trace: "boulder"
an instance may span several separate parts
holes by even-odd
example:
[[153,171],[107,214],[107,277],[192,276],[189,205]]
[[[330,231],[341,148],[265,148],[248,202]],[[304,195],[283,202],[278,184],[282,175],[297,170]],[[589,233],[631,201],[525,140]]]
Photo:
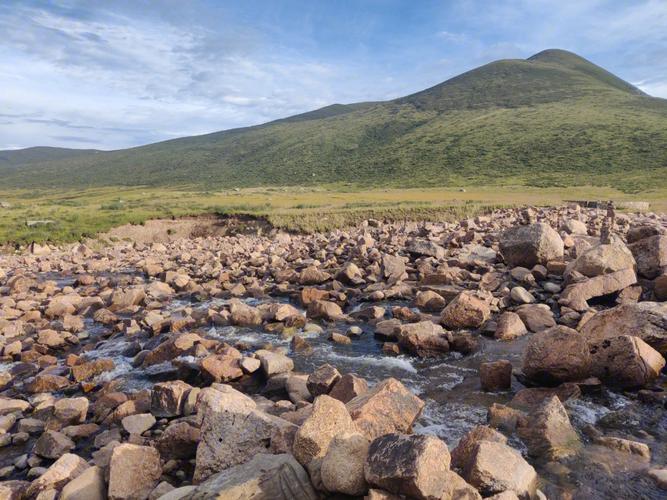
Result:
[[206,357],[201,362],[201,372],[205,379],[212,382],[229,382],[237,379],[243,376],[243,371],[240,364],[240,359],[234,356],[218,354],[214,354]]
[[557,396],[553,395],[542,403],[534,413],[529,414],[526,424],[518,427],[518,433],[522,440],[527,445],[529,455],[550,460],[558,460],[569,457],[577,453],[581,447],[581,443],[577,434],[570,422],[567,412]]
[[408,351],[422,357],[427,357],[449,352],[449,343],[446,334],[441,326],[429,321],[421,321],[421,322],[402,325],[398,328],[397,335],[399,344]]
[[419,416],[424,406],[424,402],[412,393],[400,382],[392,377],[384,380],[365,393],[356,397],[348,402],[346,406],[357,428],[371,440],[379,436],[390,433],[409,433],[415,421]]
[[581,235],[587,235],[587,227],[585,223],[579,220],[573,219],[566,219],[561,226],[561,230],[568,234]]
[[194,481],[201,482],[212,474],[246,461],[257,454],[272,451],[272,440],[294,429],[294,425],[282,419],[265,413],[257,408],[253,400],[229,386],[216,384],[216,388],[205,388],[200,392],[198,418],[201,423],[201,439],[197,448]]
[[341,376],[337,369],[329,364],[324,364],[308,375],[307,382],[307,387],[310,394],[314,397],[329,393],[337,382],[340,380]]
[[34,453],[42,457],[50,459],[57,459],[75,448],[75,444],[69,437],[59,432],[51,430],[46,430],[35,443],[33,450]]
[[276,352],[265,350],[257,350],[255,354],[260,361],[262,370],[265,376],[269,377],[280,374],[289,372],[294,369],[294,364],[291,358],[283,354]]
[[344,403],[346,403],[358,396],[365,394],[368,389],[368,384],[366,380],[353,374],[344,374],[337,382],[329,393],[330,396]]
[[142,446],[126,443],[116,446],[113,450],[109,467],[109,481],[108,496],[109,500],[147,500],[151,492],[159,482],[162,472],[159,452],[151,446]]
[[462,475],[465,480],[476,488],[484,497],[507,491],[514,491],[519,498],[527,500],[533,498],[536,492],[538,476],[534,468],[522,457],[520,453],[505,444],[486,440],[482,440],[477,443],[467,466]]
[[446,305],[446,300],[439,294],[430,290],[425,290],[418,293],[415,299],[415,306],[425,312],[440,312]]
[[80,382],[92,379],[94,377],[102,373],[113,370],[115,368],[115,364],[112,359],[104,358],[103,358],[81,363],[71,367],[71,372],[72,376],[76,382]]
[[382,255],[381,266],[382,274],[384,278],[390,285],[399,282],[405,275],[405,262],[402,257],[383,253]]
[[475,451],[477,443],[481,441],[491,441],[506,444],[508,440],[504,435],[492,428],[484,425],[479,425],[470,430],[467,434],[462,437],[457,445],[451,453],[451,466],[462,471],[467,469]]
[[625,335],[637,336],[664,356],[667,356],[667,303],[647,302],[641,302],[630,304],[625,304],[597,313],[581,327],[581,334],[591,343],[597,343],[603,339]]
[[385,490],[392,493],[422,500],[440,500],[446,491],[450,460],[449,452],[446,444],[435,436],[419,435],[387,434],[373,440],[368,450],[368,455],[364,469],[366,481],[371,485]]
[[405,248],[410,253],[419,256],[432,257],[438,259],[443,258],[445,254],[445,249],[441,246],[430,240],[418,239],[413,239],[408,241]]
[[579,282],[568,285],[561,294],[559,301],[560,304],[581,312],[588,310],[589,306],[587,301],[593,298],[600,297],[618,292],[636,283],[637,279],[633,269],[625,269],[611,273],[602,275]]
[[156,422],[155,417],[149,413],[144,413],[142,414],[128,415],[122,419],[121,423],[126,432],[133,434],[140,435],[154,426]]
[[198,444],[201,437],[200,429],[191,425],[186,421],[171,423],[163,432],[155,443],[155,445],[164,461],[175,459],[190,459],[195,457]]
[[566,271],[566,276],[574,271],[582,275],[590,278],[619,271],[626,269],[634,269],[636,264],[632,253],[621,240],[615,240],[610,244],[601,244],[591,247],[586,250],[567,266]]
[[331,442],[337,434],[354,431],[354,425],[346,407],[343,403],[326,395],[322,395],[315,400],[311,413],[306,419],[296,433],[292,450],[295,457],[302,465],[306,466],[315,459],[325,457]]
[[68,453],[63,455],[57,460],[39,477],[31,483],[26,492],[26,498],[35,498],[39,493],[48,489],[53,489],[58,490],[71,481],[76,478],[90,467],[86,461],[77,455]]
[[547,385],[556,385],[563,382],[582,380],[589,376],[591,368],[590,352],[586,338],[577,331],[564,326],[558,325],[542,332],[534,334],[527,343],[523,354],[523,374],[531,380]]
[[606,338],[591,344],[591,358],[592,374],[607,384],[626,389],[643,387],[657,378],[665,366],[665,360],[662,355],[638,337],[623,335],[622,336]]
[[552,312],[546,304],[527,304],[517,307],[516,312],[528,330],[535,333],[542,331],[557,325]]
[[313,488],[307,473],[292,455],[286,454],[271,455],[267,454],[257,454],[249,461],[217,473],[198,486],[195,490],[188,493],[186,497],[192,500],[224,499],[245,500],[318,500],[320,497]]
[[151,413],[157,417],[175,417],[183,414],[183,405],[188,392],[193,388],[188,384],[179,380],[158,383],[153,386],[151,394]]
[[92,466],[87,469],[65,485],[61,492],[60,500],[106,500],[106,496],[107,490],[103,472],[101,468],[97,466]]
[[455,297],[443,310],[439,321],[446,327],[451,329],[474,328],[479,328],[487,321],[490,315],[490,310],[488,304],[471,293],[463,292]]
[[546,265],[549,261],[562,260],[564,253],[564,244],[558,233],[547,224],[543,223],[537,223],[532,225],[522,226],[516,226],[506,230],[500,235],[500,251],[507,265],[513,267],[520,266],[531,268],[537,264]]
[[653,279],[662,273],[667,267],[667,235],[657,234],[640,240],[629,245],[629,248],[635,258],[637,266],[637,272],[642,276],[648,279]]
[[333,302],[322,300],[315,300],[309,303],[307,313],[310,318],[318,319],[323,319],[329,321],[345,320],[345,316],[339,305]]
[[331,442],[328,450],[322,461],[320,472],[322,483],[327,491],[341,493],[353,496],[363,495],[368,489],[364,474],[364,465],[368,454],[369,442],[365,435],[355,432],[337,434]]
[[481,363],[479,371],[482,390],[491,392],[508,390],[511,388],[512,368],[511,362],[507,360],[499,360],[497,361]]
[[526,327],[518,314],[507,310],[506,312],[502,313],[498,319],[494,336],[498,340],[508,341],[524,335],[527,333]]

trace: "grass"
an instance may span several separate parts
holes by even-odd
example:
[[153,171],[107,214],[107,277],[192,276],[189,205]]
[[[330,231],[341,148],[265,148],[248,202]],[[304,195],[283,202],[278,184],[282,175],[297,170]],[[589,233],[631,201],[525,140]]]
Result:
[[[167,189],[151,187],[125,188],[100,188],[62,191],[0,190],[0,201],[8,202],[12,208],[0,208],[0,244],[26,244],[32,241],[62,243],[90,238],[122,224],[140,224],[149,219],[214,213],[221,214],[249,214],[263,217],[276,227],[296,231],[321,231],[351,225],[369,218],[399,220],[447,220],[472,216],[495,207],[523,204],[550,205],[569,200],[633,200],[650,201],[654,210],[667,211],[667,189],[657,189],[634,195],[608,188],[593,187],[559,188],[544,188],[513,186],[469,188],[463,193],[459,187],[410,189],[375,189],[346,185],[331,185],[305,188],[287,187],[257,188],[224,191]],[[54,224],[28,227],[26,221],[51,220]]]

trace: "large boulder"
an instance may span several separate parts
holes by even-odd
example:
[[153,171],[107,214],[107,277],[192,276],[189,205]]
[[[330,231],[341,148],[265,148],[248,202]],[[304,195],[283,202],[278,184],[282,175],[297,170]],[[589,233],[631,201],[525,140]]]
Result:
[[399,344],[408,351],[422,357],[431,356],[449,352],[449,344],[447,336],[442,327],[430,321],[420,321],[422,322],[406,324],[399,327],[397,333]]
[[443,325],[450,329],[473,328],[479,328],[487,321],[490,315],[490,309],[488,304],[473,294],[468,292],[462,292],[443,309],[440,320]]
[[349,401],[346,406],[357,428],[371,440],[388,433],[406,433],[410,432],[415,421],[419,416],[424,406],[424,402],[407,389],[402,383],[392,377],[377,384],[371,389]]
[[368,454],[369,442],[365,435],[355,432],[351,432],[337,435],[332,441],[326,454],[322,461],[320,473],[322,483],[327,491],[341,493],[353,496],[363,495],[368,489],[364,474],[364,465]]
[[257,408],[254,401],[238,391],[226,385],[217,385],[216,387],[203,389],[200,394],[198,417],[201,421],[201,439],[197,448],[194,481],[199,483],[214,473],[246,461],[257,454],[272,451],[272,439],[291,432],[296,426],[282,419],[265,413]]
[[463,478],[469,483],[477,488],[482,495],[486,497],[507,491],[513,491],[519,498],[529,500],[535,496],[538,476],[533,467],[522,457],[520,453],[503,443],[485,440],[481,440],[477,443],[466,468],[463,472]]
[[610,244],[601,244],[591,247],[585,251],[569,264],[566,270],[566,275],[575,271],[587,277],[595,277],[600,275],[613,273],[625,269],[634,269],[635,265],[635,260],[631,252],[623,242],[619,240],[615,240]]
[[667,269],[667,235],[656,234],[640,240],[628,246],[636,261],[638,273],[642,276],[649,279],[653,279]]
[[352,420],[344,403],[326,395],[322,395],[315,400],[311,413],[306,419],[296,433],[292,450],[295,457],[302,465],[307,466],[316,458],[321,458],[325,456],[334,437],[342,433],[350,432],[355,430]]
[[109,483],[108,496],[109,500],[146,500],[159,481],[162,473],[162,469],[159,452],[151,446],[142,446],[126,443],[117,446],[113,449],[109,469]]
[[547,385],[556,385],[564,382],[580,380],[589,377],[591,366],[589,347],[585,337],[575,330],[561,325],[557,325],[549,329],[533,335],[526,345],[523,356],[523,374],[533,381]]
[[581,446],[579,438],[571,424],[567,413],[558,396],[553,395],[542,403],[534,413],[530,414],[526,425],[518,426],[519,435],[528,448],[529,455],[550,460],[557,460],[569,457],[577,453]]
[[564,244],[558,233],[546,223],[537,223],[532,225],[512,227],[503,232],[500,237],[500,250],[508,266],[514,267],[519,266],[531,268],[537,264],[545,265],[550,261],[562,259],[564,254]]
[[586,311],[589,307],[587,301],[594,298],[603,296],[618,292],[636,283],[637,279],[633,269],[629,268],[607,274],[600,275],[586,280],[568,285],[560,296],[559,303],[580,312]]
[[452,467],[462,471],[466,470],[472,458],[476,448],[477,443],[484,440],[498,442],[503,444],[507,444],[507,439],[503,434],[488,426],[481,425],[473,428],[464,436],[460,440],[456,447],[451,454],[451,463]]
[[97,466],[92,466],[86,470],[77,477],[70,481],[62,490],[60,500],[105,500],[107,496],[107,490],[105,482],[103,470]]
[[365,478],[370,485],[381,488],[389,492],[421,500],[440,500],[447,489],[447,483],[450,461],[450,455],[446,444],[435,436],[417,435],[388,434],[375,439],[370,445],[365,466]]
[[665,360],[662,355],[638,337],[626,335],[607,338],[591,344],[591,357],[592,375],[596,376],[607,384],[622,388],[636,388],[644,386],[656,379],[665,365]]
[[320,497],[313,488],[307,473],[292,455],[286,454],[271,455],[267,454],[257,454],[247,462],[225,470],[214,475],[197,487],[187,498],[191,500],[218,500],[229,499],[248,500],[252,499],[261,500],[316,500]]
[[41,492],[48,489],[59,489],[69,482],[77,477],[90,467],[86,461],[77,455],[68,453],[63,455],[56,461],[39,477],[31,483],[26,492],[25,498],[34,498]]
[[647,302],[625,304],[597,313],[581,327],[581,333],[591,343],[599,343],[602,339],[627,335],[636,336],[640,338],[663,355],[667,357],[667,303]]

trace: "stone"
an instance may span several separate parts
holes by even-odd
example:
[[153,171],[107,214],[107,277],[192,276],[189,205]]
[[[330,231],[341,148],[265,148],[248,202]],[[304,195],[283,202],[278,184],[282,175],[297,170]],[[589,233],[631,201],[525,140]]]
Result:
[[244,373],[248,374],[252,374],[259,370],[261,366],[261,362],[257,358],[247,357],[243,357],[240,362],[240,366]]
[[186,421],[171,423],[163,432],[155,443],[155,446],[158,450],[163,460],[180,459],[190,459],[195,457],[198,444],[200,440],[200,429],[191,425]]
[[63,398],[56,401],[54,405],[54,417],[58,419],[63,425],[77,424],[85,421],[89,405],[88,399],[84,397],[79,397],[75,398]]
[[353,374],[345,374],[337,381],[329,393],[329,396],[342,402],[346,403],[358,396],[365,394],[368,390],[368,384],[366,380]]
[[339,434],[334,437],[325,456],[322,461],[320,472],[322,482],[326,490],[330,492],[337,492],[353,496],[363,495],[368,489],[364,474],[364,466],[368,453],[369,441],[363,434],[353,432]]
[[104,358],[103,358],[81,363],[71,367],[71,372],[72,376],[76,382],[80,382],[92,379],[96,376],[114,369],[116,365],[112,359]]
[[524,460],[520,453],[505,444],[486,440],[482,440],[477,443],[468,465],[462,475],[465,480],[476,488],[484,497],[507,491],[514,491],[520,499],[528,500],[534,497],[537,486],[537,474],[534,468]]
[[404,277],[406,268],[405,266],[405,262],[402,257],[383,253],[381,261],[381,269],[384,279],[391,285],[397,283]]
[[373,388],[349,401],[346,405],[355,426],[371,440],[388,433],[408,433],[412,431],[412,426],[421,413],[425,403],[412,393],[400,382],[392,377],[377,383]]
[[502,434],[489,426],[480,425],[471,429],[467,434],[462,437],[457,445],[451,452],[451,466],[462,471],[467,469],[475,451],[477,443],[481,441],[491,441],[506,444],[508,439]]
[[518,304],[527,304],[535,302],[535,297],[527,291],[524,287],[516,286],[511,289],[510,296],[513,301]]
[[589,307],[588,300],[618,292],[636,283],[637,279],[633,269],[624,269],[624,270],[602,275],[569,285],[562,291],[559,301],[560,304],[580,312],[586,311]]
[[576,454],[582,446],[577,434],[570,422],[567,412],[557,396],[553,395],[542,403],[534,413],[530,414],[527,423],[518,427],[518,434],[526,445],[530,456],[544,458],[548,460],[560,460]]
[[419,435],[387,434],[372,441],[368,450],[368,455],[364,469],[366,481],[369,485],[381,488],[391,493],[402,495],[421,500],[437,500],[441,499],[446,490],[450,461],[450,455],[446,444],[435,436]]
[[59,432],[51,430],[46,430],[35,443],[33,450],[34,453],[42,457],[52,459],[57,459],[75,448],[75,443],[65,435]]
[[658,234],[641,239],[629,245],[629,248],[633,255],[636,261],[638,274],[648,279],[654,279],[664,271],[667,266],[667,235]]
[[243,376],[243,371],[240,364],[240,359],[227,355],[216,354],[205,357],[201,362],[201,367],[202,375],[208,380],[214,382],[227,382],[235,380]]
[[523,266],[530,269],[537,264],[546,265],[549,261],[562,260],[564,253],[564,246],[563,241],[556,231],[547,224],[543,223],[538,223],[525,226],[515,226],[504,231],[500,236],[500,251],[509,267]]
[[140,435],[150,429],[155,425],[156,421],[155,417],[149,413],[142,414],[137,414],[124,417],[121,422],[124,429],[130,434]]
[[635,260],[630,250],[620,240],[616,240],[611,244],[600,244],[587,249],[566,267],[566,275],[574,271],[590,278],[623,270],[635,268]]
[[270,377],[275,375],[289,372],[294,369],[294,362],[287,356],[276,352],[264,350],[258,350],[255,354],[260,361],[262,370],[266,377]]
[[292,450],[295,458],[306,467],[313,459],[325,457],[331,442],[336,435],[354,430],[354,425],[346,407],[343,403],[326,395],[322,395],[315,399],[311,413],[302,424],[296,433]]
[[498,340],[509,341],[524,335],[528,332],[523,322],[518,314],[510,311],[505,311],[498,319],[494,337]]
[[646,462],[650,462],[651,458],[650,448],[646,444],[626,439],[606,436],[597,436],[593,438],[593,442],[598,445],[617,451],[637,456],[646,461]]
[[308,375],[307,382],[307,386],[308,390],[313,397],[316,397],[324,394],[328,394],[336,383],[340,380],[341,376],[337,369],[329,364],[324,364]]
[[157,417],[175,417],[183,414],[183,406],[187,395],[192,388],[189,384],[179,380],[163,382],[154,384],[151,392],[151,413]]
[[653,479],[660,489],[667,490],[667,468],[661,468],[663,469],[656,468],[652,468],[647,471],[647,475]]
[[262,324],[262,317],[259,310],[235,299],[230,305],[231,322],[235,325],[251,327],[254,326],[258,326]]
[[415,300],[415,306],[425,312],[440,312],[446,305],[446,300],[439,294],[430,290],[425,290],[418,293]]
[[317,500],[321,497],[314,490],[307,473],[292,455],[286,454],[271,455],[267,454],[257,454],[249,461],[215,474],[191,491],[186,498],[193,500],[217,499],[260,500]]
[[456,296],[443,310],[439,321],[446,327],[451,329],[474,328],[479,328],[487,321],[490,315],[490,310],[488,304],[470,293],[464,292]]
[[499,361],[481,363],[479,371],[482,390],[492,392],[509,390],[511,388],[512,368],[511,362],[507,360],[497,360]]
[[97,466],[92,466],[87,469],[65,485],[61,492],[60,500],[106,500],[106,485],[103,472],[101,468]]
[[309,303],[307,313],[309,318],[322,319],[329,321],[336,321],[345,319],[345,315],[339,305],[333,302],[322,300],[316,300]]
[[142,446],[126,443],[116,446],[113,450],[109,467],[109,479],[108,496],[109,500],[143,500],[148,498],[151,492],[159,482],[162,472],[159,452],[151,446]]
[[397,336],[399,345],[408,351],[421,357],[427,357],[449,352],[449,343],[446,334],[441,326],[430,321],[421,321],[421,322],[402,325],[398,328]]
[[32,482],[26,491],[26,498],[34,498],[41,492],[50,489],[54,489],[58,490],[71,481],[76,478],[90,467],[87,462],[77,455],[66,453],[57,460],[39,477]]
[[520,306],[516,309],[516,312],[528,330],[535,333],[542,331],[557,325],[552,312],[549,307],[543,304],[528,304]]
[[561,226],[561,230],[568,234],[583,235],[587,235],[587,228],[585,223],[581,221],[574,219],[566,219]]
[[663,357],[667,356],[667,303],[651,302],[640,302],[633,304],[624,304],[597,313],[580,328],[581,334],[591,343],[596,343],[607,338],[627,335],[636,336],[640,338],[654,349],[661,353]]
[[659,301],[667,301],[667,274],[663,274],[657,277],[654,281],[654,292],[655,298]]
[[295,403],[312,401],[313,397],[308,388],[308,376],[304,374],[292,374],[288,376],[285,385],[285,389],[291,402]]
[[420,256],[433,257],[437,259],[443,258],[445,254],[445,249],[441,246],[429,240],[417,239],[413,239],[408,241],[405,248],[409,253]]
[[200,392],[198,419],[201,423],[201,439],[197,448],[194,481],[201,482],[212,474],[246,461],[255,455],[272,451],[272,440],[281,434],[290,432],[294,425],[280,418],[267,414],[259,409],[253,400],[229,386],[216,384],[216,388],[205,388]]
[[641,338],[627,335],[607,338],[591,344],[591,357],[592,375],[598,378],[607,384],[626,389],[639,388],[648,384],[659,377],[661,371],[665,366],[665,360],[661,354],[646,343]]
[[547,385],[556,385],[563,382],[582,380],[589,376],[591,369],[591,359],[587,339],[577,331],[564,326],[559,325],[533,335],[526,345],[523,356],[523,373],[529,379]]

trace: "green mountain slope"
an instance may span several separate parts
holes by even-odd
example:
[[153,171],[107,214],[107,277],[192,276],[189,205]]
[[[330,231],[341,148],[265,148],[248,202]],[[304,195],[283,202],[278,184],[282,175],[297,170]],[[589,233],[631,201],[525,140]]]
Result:
[[611,185],[628,191],[667,186],[667,101],[647,96],[638,89],[573,53],[550,49],[525,60],[504,60],[490,63],[421,92],[391,101],[331,106],[267,124],[168,141],[130,149],[38,163],[3,174],[6,185],[24,187],[126,185],[199,185],[212,189],[239,186],[314,184],[345,182],[367,185],[408,186],[486,184],[574,185],[578,184]]
[[67,159],[83,156],[91,155],[100,152],[97,150],[91,150],[74,149],[51,147],[32,147],[18,150],[8,150],[0,151],[0,172],[3,167],[7,168],[47,161]]

